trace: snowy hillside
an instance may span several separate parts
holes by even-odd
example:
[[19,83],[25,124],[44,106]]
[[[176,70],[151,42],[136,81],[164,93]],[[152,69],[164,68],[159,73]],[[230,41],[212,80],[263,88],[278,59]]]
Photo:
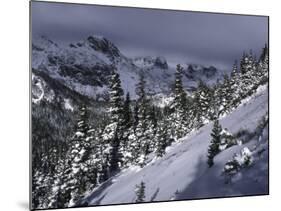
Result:
[[[240,64],[235,63],[229,76],[225,75],[222,81],[217,81],[213,86],[209,86],[215,75],[221,74],[216,68],[193,65],[186,67],[178,64],[174,72],[172,93],[167,95],[162,86],[167,90],[171,88],[167,82],[165,72],[171,70],[163,58],[139,58],[135,65],[132,59],[126,58],[111,42],[101,37],[88,37],[87,39],[63,48],[51,41],[46,39],[33,47],[34,58],[42,58],[41,62],[34,62],[35,66],[32,70],[32,121],[33,161],[32,200],[34,208],[61,208],[79,206],[138,202],[256,194],[267,194],[268,180],[267,172],[268,168],[268,118],[267,114],[268,104],[267,88],[268,84],[268,49],[265,44],[259,60],[255,60],[251,52],[243,54]],[[184,84],[187,79],[200,82],[191,93]],[[125,92],[133,90],[133,94]]]
[[[235,145],[219,153],[214,159],[214,166],[210,169],[207,164],[207,150],[211,139],[210,134],[213,124],[209,123],[198,130],[179,140],[166,149],[166,153],[162,158],[157,158],[151,153],[149,162],[143,169],[135,165],[123,170],[117,175],[111,178],[95,189],[85,198],[83,203],[94,205],[107,204],[132,203],[136,201],[135,188],[143,181],[145,184],[145,201],[163,201],[177,199],[189,199],[209,197],[232,196],[259,194],[268,194],[268,126],[266,123],[261,129],[260,124],[261,120],[267,115],[268,109],[268,91],[265,85],[258,89],[256,93],[242,103],[239,107],[229,114],[220,119],[223,128],[227,128],[230,133],[235,134],[240,134],[242,145]],[[227,162],[232,159],[236,152],[236,157],[241,158],[241,151],[247,151],[251,156],[252,163],[246,168],[241,168],[237,173],[233,174],[231,180],[223,175],[223,170]]]

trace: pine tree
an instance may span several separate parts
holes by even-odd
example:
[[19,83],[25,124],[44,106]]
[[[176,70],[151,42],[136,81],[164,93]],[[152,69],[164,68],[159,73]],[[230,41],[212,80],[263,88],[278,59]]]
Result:
[[110,82],[109,92],[110,98],[110,105],[109,114],[111,123],[119,123],[120,119],[122,116],[124,99],[123,98],[124,93],[122,88],[121,86],[121,82],[118,74],[115,68],[114,67]]
[[253,75],[255,74],[256,68],[256,62],[253,56],[252,52],[251,50],[249,54],[244,54],[241,60],[241,65],[240,63],[241,69],[241,91],[240,95],[242,96],[242,98],[248,97],[247,96],[252,93],[248,93],[250,92],[254,85],[253,80]]
[[109,144],[107,151],[108,151],[109,155],[108,157],[109,161],[109,166],[110,174],[114,174],[117,171],[122,159],[122,155],[120,152],[120,143],[123,138],[124,132],[124,120],[123,107],[124,103],[123,94],[124,94],[119,76],[114,67],[113,68],[113,72],[111,77],[109,90],[110,100],[110,105],[109,112],[110,122],[105,128],[103,135],[104,142]]
[[199,81],[199,84],[194,96],[193,116],[195,117],[195,127],[199,128],[200,127],[204,124],[205,121],[210,119],[210,112],[209,114],[211,104],[212,104],[213,93],[211,89],[202,81]]
[[213,128],[211,134],[211,138],[212,136],[211,142],[208,149],[208,162],[209,167],[212,167],[214,163],[213,160],[213,159],[220,151],[219,147],[221,142],[221,136],[222,128],[219,122],[219,120],[215,120],[214,123]]
[[262,51],[262,54],[261,54],[259,62],[261,63],[261,67],[262,77],[260,77],[260,83],[263,84],[268,81],[269,62],[269,50],[267,44],[265,44],[265,46]]
[[161,157],[165,154],[165,150],[168,145],[169,138],[167,128],[167,122],[165,121],[163,122],[162,122],[158,125],[158,129],[155,140],[156,140],[156,155],[159,157]]
[[134,107],[133,114],[133,128],[135,133],[137,126],[139,122],[138,114],[139,112],[139,107],[137,102]]
[[222,85],[218,79],[217,82],[214,86],[212,90],[212,96],[210,103],[210,109],[211,107],[209,114],[211,122],[218,118],[220,113],[221,113],[223,109],[222,102],[222,95],[221,88],[222,90]]
[[104,126],[100,127],[96,129],[92,135],[94,139],[94,141],[93,139],[94,145],[93,152],[91,156],[91,164],[89,165],[95,166],[95,171],[91,172],[88,177],[93,177],[93,179],[92,183],[97,185],[102,183],[108,179],[109,177],[109,161],[108,163],[109,157],[109,153],[110,145],[109,143],[104,141],[103,137],[104,133]]
[[98,171],[98,183],[100,184],[106,181],[109,177],[109,155],[106,153],[104,153],[104,148],[106,148],[101,146],[100,148],[100,152],[101,156],[98,163],[97,167]]
[[137,112],[138,123],[136,127],[134,139],[135,143],[133,143],[134,147],[134,156],[136,160],[136,164],[137,163],[142,167],[145,165],[146,159],[149,152],[151,152],[150,145],[151,141],[150,139],[152,132],[149,122],[149,102],[145,91],[146,83],[143,74],[141,74],[139,83],[137,85],[136,89],[136,93],[138,97],[136,104],[138,104],[138,114]]
[[227,74],[224,75],[224,80],[220,87],[220,94],[219,92],[220,98],[220,104],[221,108],[219,112],[219,116],[220,115],[224,113],[228,113],[231,109],[232,102],[233,98],[233,92],[232,87],[231,80]]
[[172,103],[172,109],[173,111],[171,119],[172,128],[171,131],[173,137],[179,138],[183,136],[184,134],[188,132],[188,118],[187,113],[188,115],[187,108],[187,98],[186,93],[183,88],[182,81],[182,76],[183,68],[178,64],[176,69],[175,76],[174,95],[174,99]]
[[263,47],[262,51],[259,61],[265,62],[268,63],[269,56],[269,52],[267,44],[265,44],[264,49]]
[[121,128],[123,132],[123,136],[120,143],[120,151],[122,154],[122,163],[123,165],[127,165],[128,162],[130,162],[131,156],[129,152],[131,151],[130,140],[130,138],[129,138],[132,133],[134,133],[134,123],[133,114],[131,108],[131,103],[129,91],[126,95],[126,97],[123,108],[123,121],[121,124]]
[[240,70],[241,74],[245,74],[248,70],[249,58],[247,54],[245,53],[247,52],[243,52],[243,53],[240,63]]
[[156,146],[156,141],[155,137],[157,132],[158,123],[157,114],[158,116],[156,106],[150,105],[149,104],[148,111],[148,122],[149,128],[147,132],[147,138],[148,138],[150,143],[149,144],[149,152],[155,151],[154,150]]
[[133,122],[133,118],[132,114],[131,105],[130,93],[129,92],[126,94],[126,98],[125,100],[123,109],[124,121],[125,128],[127,129],[131,127],[132,127]]
[[58,208],[63,208],[67,207],[71,198],[71,191],[66,185],[68,181],[69,172],[70,173],[71,173],[69,163],[66,159],[63,159],[59,161],[57,167],[57,174],[55,175],[54,182],[58,188],[57,190],[53,191],[51,191],[51,195],[49,198],[49,203],[47,207]]
[[120,141],[117,135],[117,132],[116,132],[113,139],[111,140],[110,145],[111,146],[109,154],[109,172],[112,174],[116,173],[118,171],[121,164],[121,160],[122,156],[119,149],[120,149]]
[[231,106],[233,107],[237,107],[241,100],[241,98],[240,93],[242,92],[241,89],[241,75],[238,69],[238,65],[237,60],[236,60],[233,66],[230,79],[230,87],[232,95],[232,99]]
[[90,186],[92,181],[89,181],[89,178],[86,176],[88,172],[93,170],[91,169],[96,167],[94,166],[90,166],[89,163],[92,147],[91,141],[92,141],[88,131],[90,130],[88,123],[88,114],[86,106],[81,106],[79,114],[79,118],[77,122],[76,132],[70,141],[70,147],[67,153],[65,162],[61,163],[66,167],[62,167],[63,171],[62,180],[59,189],[61,196],[60,200],[64,199],[60,203],[61,205],[64,204],[67,206],[74,204],[78,199],[82,197],[84,193]]
[[142,180],[140,184],[141,185],[136,185],[136,192],[135,190],[136,196],[136,200],[137,204],[139,202],[144,202],[145,200],[145,184]]

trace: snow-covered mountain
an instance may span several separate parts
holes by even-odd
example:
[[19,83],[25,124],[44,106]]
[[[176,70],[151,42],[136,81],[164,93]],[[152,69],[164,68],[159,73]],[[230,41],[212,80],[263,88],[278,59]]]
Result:
[[[268,106],[268,94],[267,85],[259,87],[255,94],[244,100],[240,106],[227,116],[221,117],[220,121],[223,127],[233,134],[240,135],[240,140],[238,145],[231,146],[218,154],[214,159],[214,166],[210,169],[207,164],[207,151],[211,139],[210,134],[213,124],[210,123],[184,137],[166,149],[166,154],[161,158],[155,158],[154,153],[150,154],[150,162],[143,168],[133,166],[123,170],[118,174],[107,181],[89,193],[82,204],[86,202],[90,205],[117,204],[126,203],[135,203],[136,198],[135,189],[141,182],[145,182],[145,201],[149,202],[154,201],[162,201],[178,199],[193,199],[198,198],[264,194],[268,194],[268,122],[264,121],[262,126],[262,119],[267,118]],[[244,155],[251,156],[251,165],[240,169],[232,175],[231,180],[223,174],[223,169],[227,167],[226,163],[234,158],[239,162],[243,162]]]
[[[102,96],[106,97],[108,81],[112,70],[112,65],[114,65],[119,73],[122,85],[125,92],[130,92],[133,99],[135,95],[135,86],[138,81],[140,74],[144,74],[147,84],[147,90],[150,94],[165,93],[170,93],[174,77],[175,67],[170,66],[166,59],[160,56],[156,57],[146,56],[148,57],[129,58],[122,53],[114,43],[103,37],[99,36],[91,36],[81,41],[64,46],[58,44],[46,37],[41,36],[33,39],[32,46],[32,68],[38,71],[42,71],[46,73],[52,78],[67,87],[83,95],[96,99]],[[184,77],[183,82],[186,89],[191,90],[195,88],[199,80],[202,80],[209,84],[215,83],[217,79],[221,79],[223,72],[212,66],[206,67],[200,65],[183,65],[184,69]]]

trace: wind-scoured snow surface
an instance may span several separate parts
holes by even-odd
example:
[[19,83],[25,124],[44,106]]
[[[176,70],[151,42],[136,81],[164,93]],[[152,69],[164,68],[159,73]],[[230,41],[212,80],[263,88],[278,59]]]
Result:
[[[179,199],[189,199],[215,197],[234,196],[260,194],[268,194],[268,125],[262,129],[261,135],[252,137],[242,144],[233,146],[219,153],[214,159],[214,166],[209,168],[207,164],[207,150],[211,139],[210,134],[214,124],[210,123],[198,130],[179,140],[170,147],[166,149],[166,154],[161,158],[155,158],[154,154],[149,155],[151,158],[148,165],[143,168],[133,166],[124,170],[98,187],[84,199],[91,205],[130,203],[135,203],[136,197],[135,190],[142,180],[145,184],[145,201],[163,201]],[[268,113],[268,91],[266,87],[258,90],[256,94],[242,104],[230,114],[220,119],[221,126],[233,134],[243,130],[255,135],[260,121]],[[222,173],[226,162],[232,159],[235,153],[239,154],[246,147],[251,151],[253,158],[253,162],[249,167],[243,168],[233,176],[231,183],[226,183],[225,177]]]

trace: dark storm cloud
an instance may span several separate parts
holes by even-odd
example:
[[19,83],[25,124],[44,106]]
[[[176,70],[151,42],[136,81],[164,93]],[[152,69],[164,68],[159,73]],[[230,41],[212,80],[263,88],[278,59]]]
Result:
[[87,37],[91,34],[101,35],[107,38],[117,45],[123,53],[129,56],[150,55],[162,55],[172,62],[189,62],[230,67],[235,59],[239,59],[243,51],[251,49],[256,53],[259,53],[261,48],[267,41],[267,17],[228,15],[203,13],[140,9],[70,4],[54,3],[32,2],[32,23],[33,35],[45,35],[59,43],[63,43],[76,42]]

